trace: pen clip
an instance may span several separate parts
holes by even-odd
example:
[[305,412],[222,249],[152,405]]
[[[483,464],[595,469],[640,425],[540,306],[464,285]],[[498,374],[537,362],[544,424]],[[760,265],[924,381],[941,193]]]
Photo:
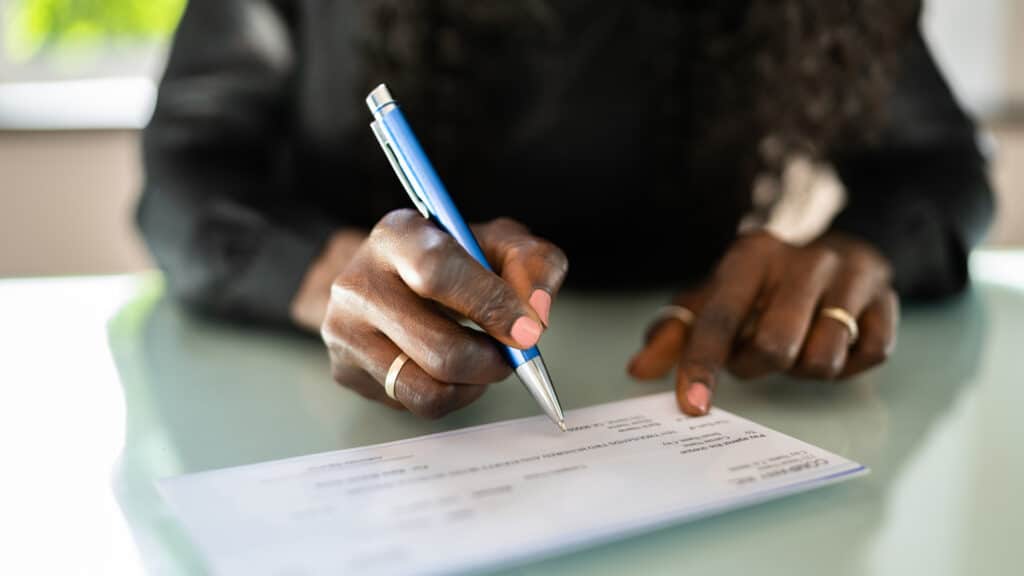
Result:
[[370,124],[371,129],[382,148],[390,164],[394,170],[399,180],[415,206],[424,217],[429,219],[431,216],[429,209],[426,203],[416,192],[412,186],[399,161],[395,152],[385,134],[377,121],[375,121]]

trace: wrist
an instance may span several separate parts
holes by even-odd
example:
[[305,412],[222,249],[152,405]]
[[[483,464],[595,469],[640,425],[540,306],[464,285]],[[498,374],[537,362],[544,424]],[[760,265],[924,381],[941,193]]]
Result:
[[347,266],[366,238],[366,232],[354,229],[342,229],[332,233],[320,254],[311,264],[304,275],[302,283],[293,297],[290,307],[290,315],[293,322],[301,328],[314,332],[318,331],[325,315],[333,281]]

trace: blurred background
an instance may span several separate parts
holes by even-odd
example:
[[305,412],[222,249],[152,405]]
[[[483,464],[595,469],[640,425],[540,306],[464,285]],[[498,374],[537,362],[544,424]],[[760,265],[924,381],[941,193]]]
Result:
[[[133,271],[151,266],[134,228],[132,210],[142,182],[138,145],[139,133],[151,114],[167,47],[186,0],[0,0],[0,277],[66,274],[94,274]],[[1016,192],[1024,186],[1024,2],[1017,0],[926,0],[925,30],[936,56],[963,104],[976,115],[995,146],[993,175],[999,195],[1000,213],[988,241],[992,245],[1024,245],[1024,202]]]

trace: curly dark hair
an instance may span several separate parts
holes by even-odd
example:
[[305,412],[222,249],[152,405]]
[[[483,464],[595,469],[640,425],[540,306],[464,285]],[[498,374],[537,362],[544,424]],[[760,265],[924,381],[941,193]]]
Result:
[[[898,65],[898,54],[917,22],[921,4],[916,0],[721,0],[704,2],[646,1],[678,18],[680,33],[678,64],[668,73],[676,82],[685,82],[689,98],[682,109],[707,155],[738,151],[761,168],[776,168],[789,153],[801,152],[818,158],[838,147],[874,137],[881,122],[884,101]],[[440,155],[455,148],[474,126],[473,117],[496,112],[488,107],[513,88],[501,73],[522,60],[530,47],[547,45],[567,33],[560,19],[561,3],[557,0],[366,0],[370,19],[362,43],[371,78],[385,78],[417,108],[418,123],[426,123],[432,147]],[[612,4],[626,10],[632,3]]]

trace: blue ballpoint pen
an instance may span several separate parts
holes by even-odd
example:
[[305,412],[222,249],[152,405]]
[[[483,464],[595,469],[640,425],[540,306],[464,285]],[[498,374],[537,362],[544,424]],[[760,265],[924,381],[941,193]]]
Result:
[[[422,215],[450,234],[478,262],[487,269],[492,270],[476,239],[456,208],[448,193],[405,118],[385,85],[381,84],[368,95],[366,102],[375,120],[370,126],[401,183]],[[505,356],[527,389],[549,417],[564,431],[566,430],[563,413],[543,360],[537,347],[523,350],[501,345]]]

